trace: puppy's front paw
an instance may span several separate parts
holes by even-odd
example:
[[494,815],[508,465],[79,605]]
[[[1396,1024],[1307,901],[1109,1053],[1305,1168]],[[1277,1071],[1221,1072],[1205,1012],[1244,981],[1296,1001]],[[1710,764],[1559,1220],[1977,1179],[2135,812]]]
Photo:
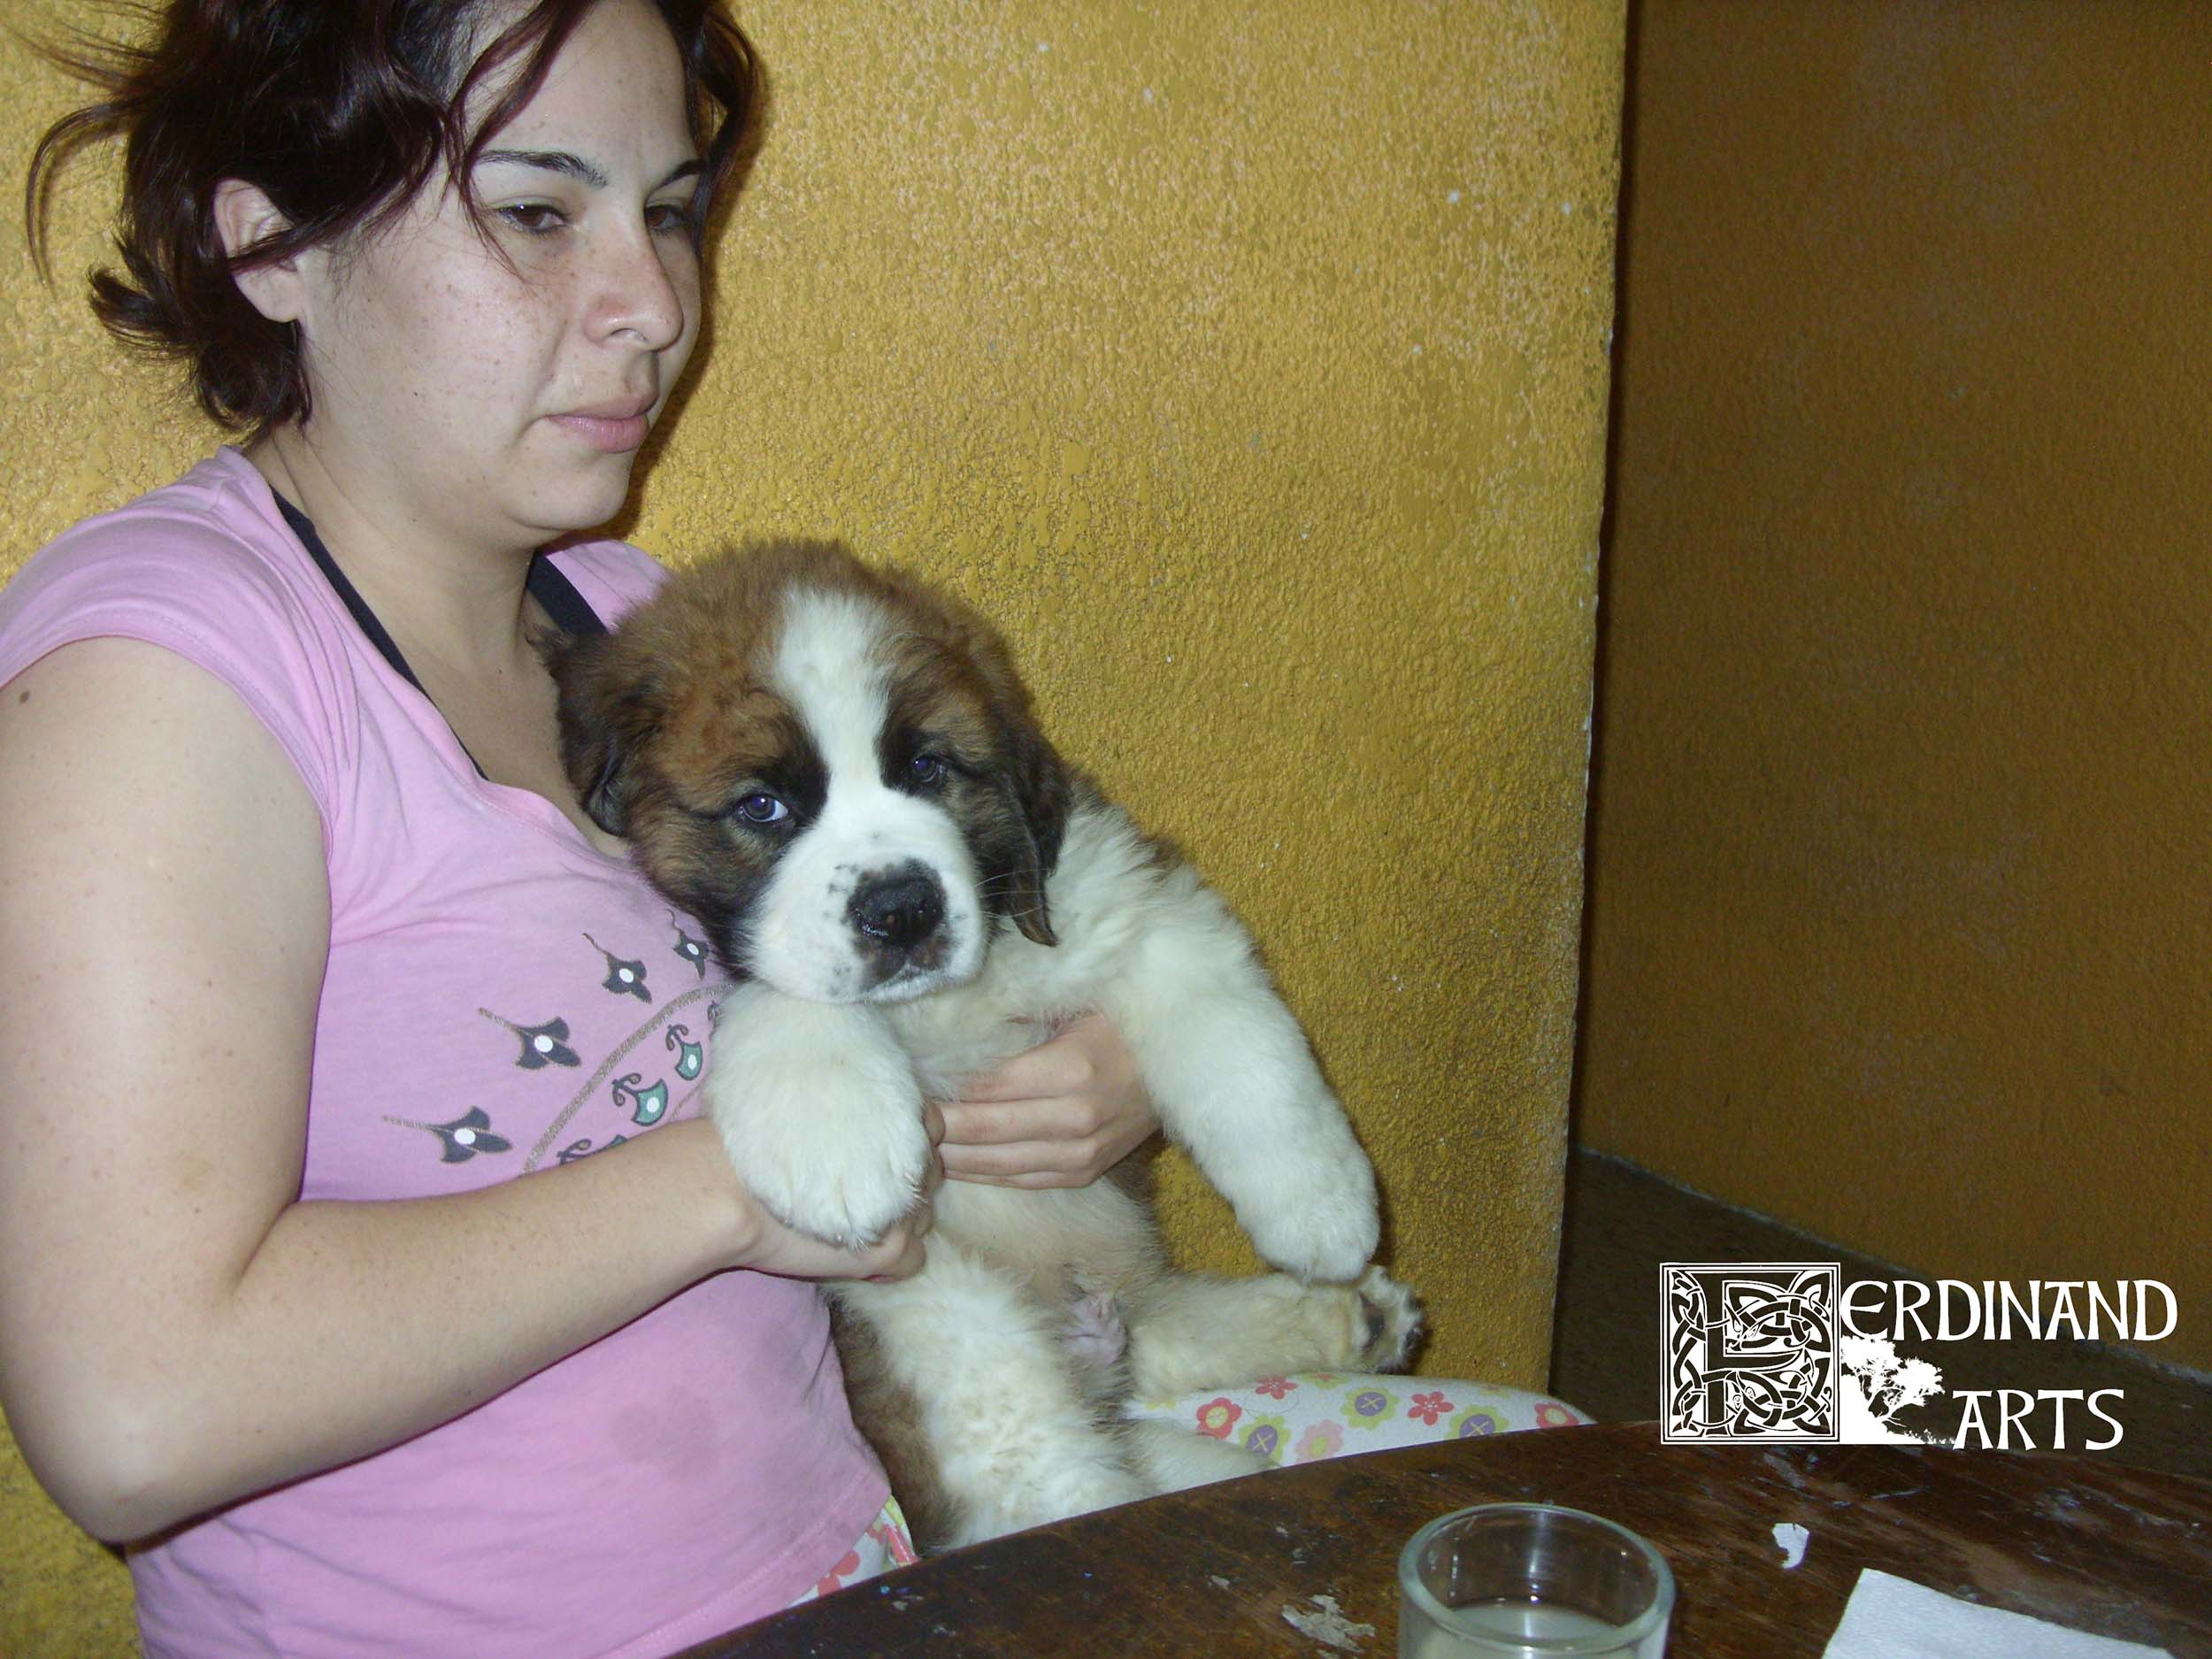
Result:
[[1355,1164],[1336,1166],[1306,1179],[1288,1179],[1270,1190],[1265,1210],[1239,1216],[1259,1253],[1267,1262],[1304,1280],[1344,1284],[1359,1279],[1379,1240],[1379,1217],[1372,1171],[1362,1156]]
[[1370,1267],[1356,1286],[1367,1338],[1358,1363],[1363,1370],[1379,1372],[1396,1371],[1404,1367],[1423,1329],[1423,1315],[1417,1300],[1409,1287],[1390,1278],[1380,1267]]
[[771,1213],[791,1228],[847,1249],[872,1244],[913,1206],[919,1194],[930,1154],[919,1088],[902,1055],[887,1051],[816,1056],[813,1066],[780,1078],[733,1075],[718,1063],[710,1074],[707,1105],[738,1175]]

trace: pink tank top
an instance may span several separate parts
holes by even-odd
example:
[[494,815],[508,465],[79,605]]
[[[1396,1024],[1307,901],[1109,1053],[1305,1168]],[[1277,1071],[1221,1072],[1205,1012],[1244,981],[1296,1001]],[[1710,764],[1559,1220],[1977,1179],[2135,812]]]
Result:
[[[388,1199],[470,1190],[598,1152],[696,1111],[719,982],[694,926],[535,794],[485,782],[434,706],[380,657],[283,521],[267,483],[242,455],[226,448],[177,483],[73,528],[34,558],[0,595],[0,683],[70,641],[120,635],[173,649],[234,689],[296,766],[321,815],[332,906],[329,963],[317,1016],[303,1198]],[[823,1576],[886,1500],[884,1476],[852,1426],[822,1304],[811,1286],[738,1271],[716,1276],[459,1418],[382,1453],[226,1509],[130,1555],[145,1647],[154,1655],[463,1655],[476,1659],[663,1655],[785,1605]],[[602,541],[552,556],[578,593],[607,622],[651,591],[662,573],[641,551]],[[497,1263],[454,1262],[454,1279],[499,1271]]]

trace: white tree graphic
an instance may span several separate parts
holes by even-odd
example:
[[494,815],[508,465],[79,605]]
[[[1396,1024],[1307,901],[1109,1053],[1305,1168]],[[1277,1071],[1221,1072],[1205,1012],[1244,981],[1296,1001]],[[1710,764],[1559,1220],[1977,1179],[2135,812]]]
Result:
[[1897,1442],[1921,1443],[1945,1438],[1899,1428],[1893,1420],[1898,1412],[1924,1403],[1944,1392],[1940,1370],[1918,1357],[1901,1361],[1891,1340],[1882,1338],[1844,1335],[1839,1342],[1840,1386],[1840,1439],[1847,1443]]

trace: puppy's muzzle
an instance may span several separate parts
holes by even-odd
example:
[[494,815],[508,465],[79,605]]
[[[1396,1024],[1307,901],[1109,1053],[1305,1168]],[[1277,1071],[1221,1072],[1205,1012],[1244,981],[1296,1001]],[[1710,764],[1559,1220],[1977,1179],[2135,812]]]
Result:
[[905,970],[927,971],[941,964],[945,952],[946,894],[939,878],[924,865],[913,862],[864,879],[856,889],[847,909],[848,922],[858,936],[863,956],[869,961],[871,982],[879,984]]

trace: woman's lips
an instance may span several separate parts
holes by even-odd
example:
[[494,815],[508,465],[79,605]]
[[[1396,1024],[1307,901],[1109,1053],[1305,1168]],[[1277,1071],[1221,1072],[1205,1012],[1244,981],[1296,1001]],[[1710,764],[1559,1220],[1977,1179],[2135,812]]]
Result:
[[630,399],[549,417],[553,423],[596,449],[610,453],[622,453],[635,449],[642,443],[649,428],[650,400]]

